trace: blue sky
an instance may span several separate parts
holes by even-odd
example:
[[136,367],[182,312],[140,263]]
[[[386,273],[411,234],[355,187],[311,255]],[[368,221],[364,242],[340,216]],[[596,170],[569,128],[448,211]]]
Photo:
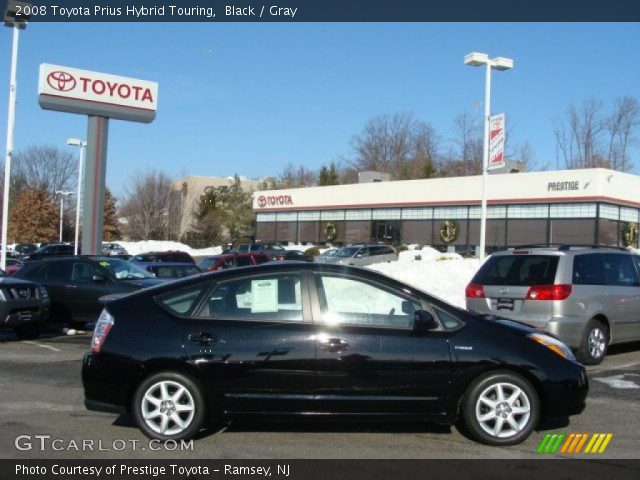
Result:
[[[86,119],[82,116],[41,110],[37,103],[37,73],[39,63],[50,63],[159,81],[159,106],[157,119],[150,125],[111,121],[106,184],[119,194],[133,171],[153,166],[178,176],[182,174],[224,176],[237,172],[250,178],[279,173],[286,161],[314,168],[350,152],[349,141],[373,115],[409,111],[432,124],[446,143],[452,136],[452,121],[457,112],[471,111],[484,94],[483,70],[463,66],[463,56],[473,50],[515,59],[515,69],[493,74],[492,112],[506,112],[514,143],[527,140],[534,146],[536,163],[554,169],[556,161],[552,119],[562,116],[567,106],[593,95],[607,102],[626,94],[640,98],[640,70],[637,48],[640,43],[640,24],[500,24],[462,23],[368,24],[339,23],[280,24],[236,23],[198,24],[32,23],[21,36],[18,75],[18,101],[15,143],[16,150],[35,143],[65,146],[67,137],[86,137]],[[0,32],[0,142],[4,151],[11,31],[4,27]],[[640,173],[640,150],[634,149],[635,172]]]

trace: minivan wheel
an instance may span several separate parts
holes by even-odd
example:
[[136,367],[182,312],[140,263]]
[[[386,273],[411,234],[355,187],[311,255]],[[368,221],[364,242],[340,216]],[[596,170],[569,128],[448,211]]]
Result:
[[462,421],[467,433],[475,440],[488,445],[514,445],[522,442],[532,433],[538,422],[540,413],[540,405],[536,391],[527,380],[516,374],[508,372],[501,372],[482,377],[474,382],[468,389],[462,403]]
[[588,324],[584,334],[583,340],[580,346],[576,352],[576,356],[580,362],[586,365],[596,365],[601,363],[605,358],[608,347],[609,337],[607,328],[604,323],[593,318]]
[[205,416],[205,403],[200,389],[192,379],[180,373],[172,372],[162,372],[153,375],[143,381],[136,390],[133,401],[133,415],[141,431],[150,438],[160,440],[173,440],[190,439],[201,429]]

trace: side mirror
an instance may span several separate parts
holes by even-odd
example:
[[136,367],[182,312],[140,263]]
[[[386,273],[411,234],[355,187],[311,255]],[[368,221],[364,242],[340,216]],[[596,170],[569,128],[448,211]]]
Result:
[[431,313],[424,310],[417,310],[415,313],[413,329],[414,333],[423,333],[437,329],[440,325],[438,323]]
[[92,281],[96,283],[105,283],[107,280],[106,276],[104,274],[98,273],[99,274],[94,274],[92,277]]

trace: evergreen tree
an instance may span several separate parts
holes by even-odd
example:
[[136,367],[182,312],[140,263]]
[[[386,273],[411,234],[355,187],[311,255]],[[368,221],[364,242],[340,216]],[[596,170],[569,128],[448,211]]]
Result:
[[110,242],[119,239],[120,233],[116,209],[116,202],[117,200],[110,191],[108,187],[105,188],[104,215],[103,237],[104,241]]

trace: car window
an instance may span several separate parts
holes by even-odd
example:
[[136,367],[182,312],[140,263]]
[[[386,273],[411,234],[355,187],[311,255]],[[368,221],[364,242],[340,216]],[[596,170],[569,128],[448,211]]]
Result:
[[601,255],[599,254],[586,254],[584,255],[576,255],[574,259],[573,270],[573,283],[577,285],[604,285],[605,283],[604,267]]
[[207,270],[211,268],[216,262],[218,258],[205,258],[198,263],[198,267],[203,270]]
[[303,322],[303,317],[301,295],[301,280],[299,274],[292,274],[286,273],[246,277],[241,279],[219,283],[196,316],[200,318],[221,318],[297,322]]
[[422,309],[419,302],[395,291],[371,284],[358,279],[320,274],[315,278],[321,305],[323,322],[329,324],[345,324],[363,326],[371,326],[401,328],[412,328],[416,310]]
[[603,258],[606,284],[610,285],[625,286],[634,286],[638,285],[638,274],[633,264],[633,261],[630,255],[616,254],[603,254]]
[[190,313],[197,304],[202,295],[208,286],[208,284],[200,284],[195,286],[191,286],[186,288],[164,294],[157,297],[157,301],[163,306],[172,312],[178,315],[186,315]]
[[460,320],[457,316],[440,308],[433,306],[432,307],[441,323],[443,327],[447,330],[454,330],[464,325],[464,322]]
[[473,278],[472,282],[484,285],[508,285],[519,286],[542,285],[549,285],[554,283],[559,257],[550,255],[501,255],[490,257],[483,265]]
[[139,267],[135,264],[124,260],[112,257],[101,258],[100,263],[103,267],[108,269],[117,279],[132,279],[153,278],[153,274]]
[[177,278],[181,278],[196,274],[202,272],[197,267],[193,266],[194,267],[188,266],[176,266],[175,269],[175,275]]
[[152,269],[153,273],[158,277],[163,278],[171,278],[174,276],[173,273],[173,268],[170,266],[154,266]]
[[239,246],[237,250],[239,251],[237,252],[245,253],[249,251],[249,245],[247,244],[243,244]]
[[70,280],[70,264],[65,261],[60,262],[53,262],[48,264],[45,275],[46,280],[56,282],[66,282]]
[[96,266],[92,264],[81,262],[74,262],[72,268],[72,272],[71,281],[74,283],[92,283],[92,279],[94,275],[104,275],[104,273]]
[[247,266],[251,265],[251,261],[250,257],[237,257],[235,260],[235,265],[238,267]]

